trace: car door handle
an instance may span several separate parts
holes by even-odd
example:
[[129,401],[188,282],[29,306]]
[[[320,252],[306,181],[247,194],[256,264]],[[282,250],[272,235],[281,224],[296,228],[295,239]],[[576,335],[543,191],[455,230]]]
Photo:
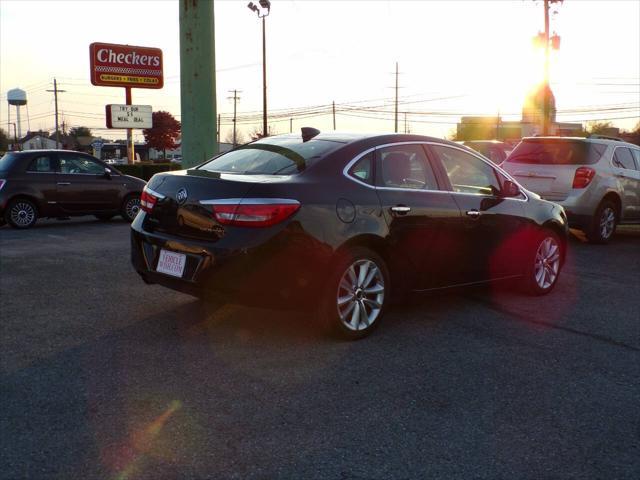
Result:
[[466,212],[467,217],[468,216],[475,219],[479,218],[481,216],[481,212],[475,209],[473,209]]
[[411,208],[407,206],[401,205],[397,205],[399,206],[395,206],[391,207],[391,211],[396,214],[403,215],[409,212],[410,212]]
[[72,183],[70,182],[57,182],[57,185],[63,186],[65,185],[69,185]]

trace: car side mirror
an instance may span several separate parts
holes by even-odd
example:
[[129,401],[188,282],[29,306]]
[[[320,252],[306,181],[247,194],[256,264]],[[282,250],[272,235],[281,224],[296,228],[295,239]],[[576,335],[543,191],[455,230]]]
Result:
[[502,186],[501,196],[506,197],[515,197],[519,196],[521,192],[519,186],[511,180],[505,180]]
[[111,178],[112,170],[110,168],[106,167],[104,169],[104,176],[107,178]]

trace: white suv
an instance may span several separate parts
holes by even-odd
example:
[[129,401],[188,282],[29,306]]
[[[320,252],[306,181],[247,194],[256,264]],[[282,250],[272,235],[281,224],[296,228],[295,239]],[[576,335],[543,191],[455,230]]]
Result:
[[640,147],[620,140],[603,137],[594,136],[587,138],[549,137],[523,138],[501,166],[523,185],[545,199],[558,203],[564,207],[568,215],[570,226],[584,231],[590,241],[594,243],[608,243],[619,223],[640,223]]

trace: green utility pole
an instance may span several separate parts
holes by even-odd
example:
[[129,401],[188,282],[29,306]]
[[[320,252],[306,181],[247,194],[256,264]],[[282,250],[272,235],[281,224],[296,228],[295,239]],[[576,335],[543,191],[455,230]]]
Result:
[[216,94],[215,61],[214,10],[213,0],[184,0],[179,2],[180,49],[181,101],[182,146],[182,165],[186,167],[194,166],[205,161],[219,151],[216,135]]

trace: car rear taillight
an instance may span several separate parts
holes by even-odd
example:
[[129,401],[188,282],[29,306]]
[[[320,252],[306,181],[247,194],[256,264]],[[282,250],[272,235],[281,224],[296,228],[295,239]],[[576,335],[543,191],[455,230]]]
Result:
[[575,172],[572,188],[580,189],[588,186],[592,180],[595,174],[595,170],[591,168],[587,167],[579,167]]
[[142,192],[140,200],[140,208],[147,213],[151,213],[157,202],[159,200],[164,198],[164,195],[158,193],[150,189],[145,186]]
[[222,225],[250,227],[268,227],[279,223],[285,220],[295,213],[300,207],[300,203],[294,200],[282,199],[245,199],[235,203],[231,203],[211,201],[205,203],[212,206],[214,218]]

